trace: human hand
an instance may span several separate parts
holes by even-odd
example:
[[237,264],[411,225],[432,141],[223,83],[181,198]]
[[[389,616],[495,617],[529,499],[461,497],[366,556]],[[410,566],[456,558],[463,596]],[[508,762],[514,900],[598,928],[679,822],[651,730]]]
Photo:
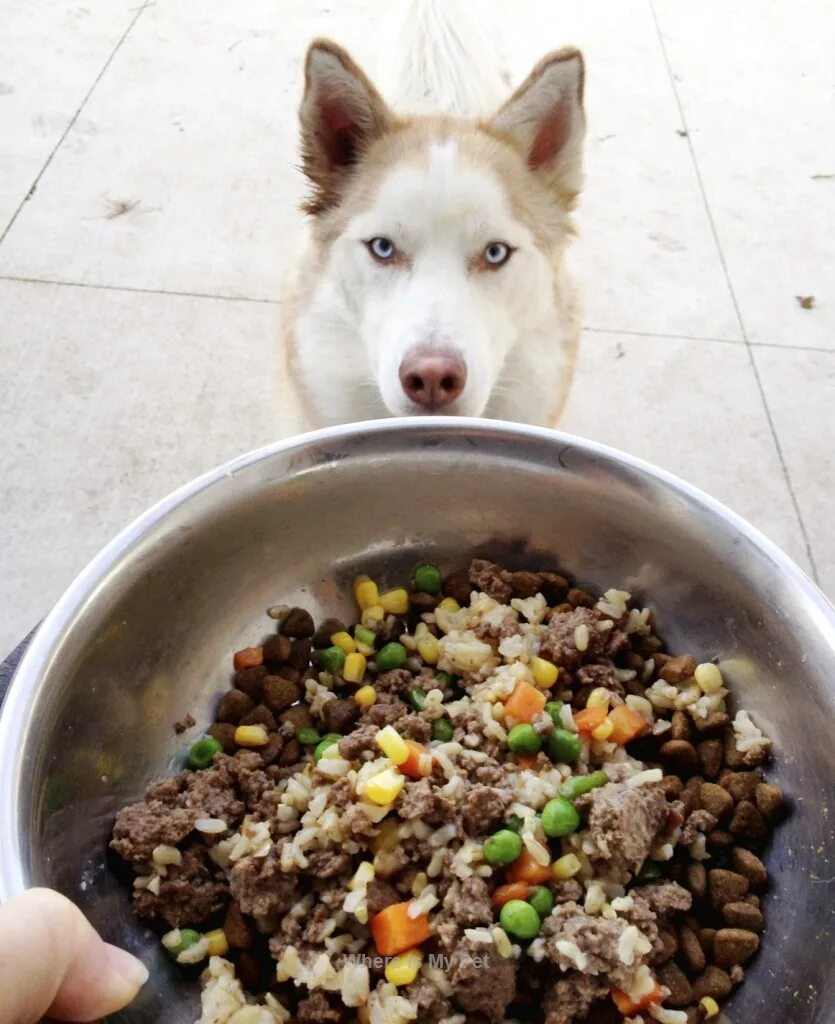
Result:
[[0,1024],[36,1024],[44,1014],[57,1020],[92,1021],[118,1010],[131,1001],[148,978],[148,971],[141,962],[128,953],[104,942],[77,908],[57,892],[45,889],[33,889],[0,906]]

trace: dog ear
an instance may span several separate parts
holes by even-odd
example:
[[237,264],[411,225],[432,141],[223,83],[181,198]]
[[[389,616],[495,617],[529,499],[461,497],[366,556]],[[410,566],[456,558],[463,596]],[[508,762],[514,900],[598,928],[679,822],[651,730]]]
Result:
[[313,186],[313,193],[304,206],[305,211],[312,214],[324,212],[336,204],[353,166],[371,142],[385,132],[394,121],[394,116],[366,75],[342,48],[327,40],[319,39],[312,43],[307,54],[305,69],[305,89],[299,113],[301,126],[301,148],[304,172]]
[[583,109],[584,65],[582,54],[576,49],[565,49],[549,54],[538,63],[528,77],[493,117],[489,125],[491,129],[510,138],[526,155],[528,166],[550,186],[571,199],[579,192],[581,181],[582,143],[585,132],[585,118]]

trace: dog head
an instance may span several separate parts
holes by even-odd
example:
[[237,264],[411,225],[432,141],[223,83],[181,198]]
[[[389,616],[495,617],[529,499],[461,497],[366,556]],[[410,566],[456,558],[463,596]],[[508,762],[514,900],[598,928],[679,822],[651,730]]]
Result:
[[301,117],[303,168],[313,188],[304,209],[315,218],[315,234],[326,257],[328,279],[359,336],[383,403],[392,415],[432,412],[482,415],[510,351],[524,334],[546,321],[553,308],[557,259],[571,232],[569,214],[580,188],[583,129],[583,59],[577,50],[563,50],[546,57],[491,119],[479,123],[446,117],[402,118],[392,112],[364,73],[342,49],[327,41],[316,41],[308,51]]

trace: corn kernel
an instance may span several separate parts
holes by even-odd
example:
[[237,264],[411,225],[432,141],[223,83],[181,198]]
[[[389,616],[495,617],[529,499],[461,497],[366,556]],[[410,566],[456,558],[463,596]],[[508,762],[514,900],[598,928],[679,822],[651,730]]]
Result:
[[209,956],[225,956],[229,950],[229,946],[227,938],[223,929],[217,929],[205,933],[204,937],[207,943]]
[[372,628],[384,619],[387,614],[381,605],[376,604],[363,609],[361,616],[361,624],[367,628]]
[[345,681],[358,683],[362,681],[366,670],[366,657],[358,651],[347,655],[344,664],[342,674]]
[[570,853],[561,857],[552,864],[552,873],[554,878],[559,881],[567,880],[576,876],[583,867],[579,859],[575,854]]
[[383,821],[380,826],[378,834],[373,840],[371,844],[371,848],[375,854],[379,852],[390,852],[399,846],[401,842],[400,833],[400,824],[398,820],[392,819],[388,819]]
[[606,718],[600,725],[591,732],[591,736],[598,741],[606,741],[614,730],[614,725],[610,719]]
[[437,638],[429,632],[419,638],[417,642],[417,653],[426,664],[433,665],[437,663],[440,655],[439,647]]
[[353,637],[345,631],[341,631],[334,634],[330,638],[331,645],[341,648],[347,654],[353,653],[357,650],[357,646]]
[[387,725],[377,733],[375,739],[377,744],[386,756],[396,765],[402,764],[409,758],[409,748],[402,737],[391,725]]
[[720,670],[716,664],[710,662],[697,665],[694,675],[695,680],[701,690],[706,694],[710,694],[715,693],[724,687],[724,681]]
[[604,687],[597,687],[592,690],[587,699],[586,708],[601,707],[609,708],[611,693]]
[[530,658],[529,666],[533,674],[534,680],[539,687],[546,688],[551,687],[556,683],[558,676],[558,667],[551,662],[537,656]]
[[377,697],[376,689],[370,685],[364,685],[358,689],[354,695],[354,700],[363,708],[368,708],[375,704]]
[[713,997],[706,996],[700,1000],[699,1005],[703,1013],[705,1019],[710,1019],[718,1015],[719,1011],[719,1005]]
[[248,725],[246,726],[238,726],[235,731],[234,738],[235,743],[239,746],[246,747],[257,747],[266,745],[268,741],[268,734],[266,728],[262,725]]
[[360,609],[364,610],[372,606],[379,604],[379,592],[376,583],[372,580],[366,577],[358,577],[354,586],[354,593],[355,599]]
[[413,949],[390,959],[385,969],[385,975],[388,982],[396,986],[405,986],[411,984],[415,979],[422,963],[422,952],[417,949]]
[[375,875],[374,867],[371,861],[362,861],[353,876],[348,883],[348,888],[353,891],[359,888],[365,888],[374,879]]
[[453,597],[446,597],[439,603],[438,607],[446,611],[452,612],[456,612],[460,611],[461,606]]
[[365,788],[365,794],[368,799],[381,806],[388,805],[394,801],[402,789],[405,781],[403,775],[394,767],[386,769],[371,777],[367,782]]
[[379,595],[379,603],[387,613],[397,615],[405,615],[409,610],[409,596],[407,590],[403,588],[397,588],[385,592]]

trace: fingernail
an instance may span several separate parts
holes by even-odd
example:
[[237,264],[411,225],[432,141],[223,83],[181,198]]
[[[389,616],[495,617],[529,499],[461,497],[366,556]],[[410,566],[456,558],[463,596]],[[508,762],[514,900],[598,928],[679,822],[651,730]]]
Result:
[[112,972],[118,975],[136,991],[146,983],[149,977],[149,971],[140,960],[124,950],[109,944],[105,944],[105,953],[108,965]]

